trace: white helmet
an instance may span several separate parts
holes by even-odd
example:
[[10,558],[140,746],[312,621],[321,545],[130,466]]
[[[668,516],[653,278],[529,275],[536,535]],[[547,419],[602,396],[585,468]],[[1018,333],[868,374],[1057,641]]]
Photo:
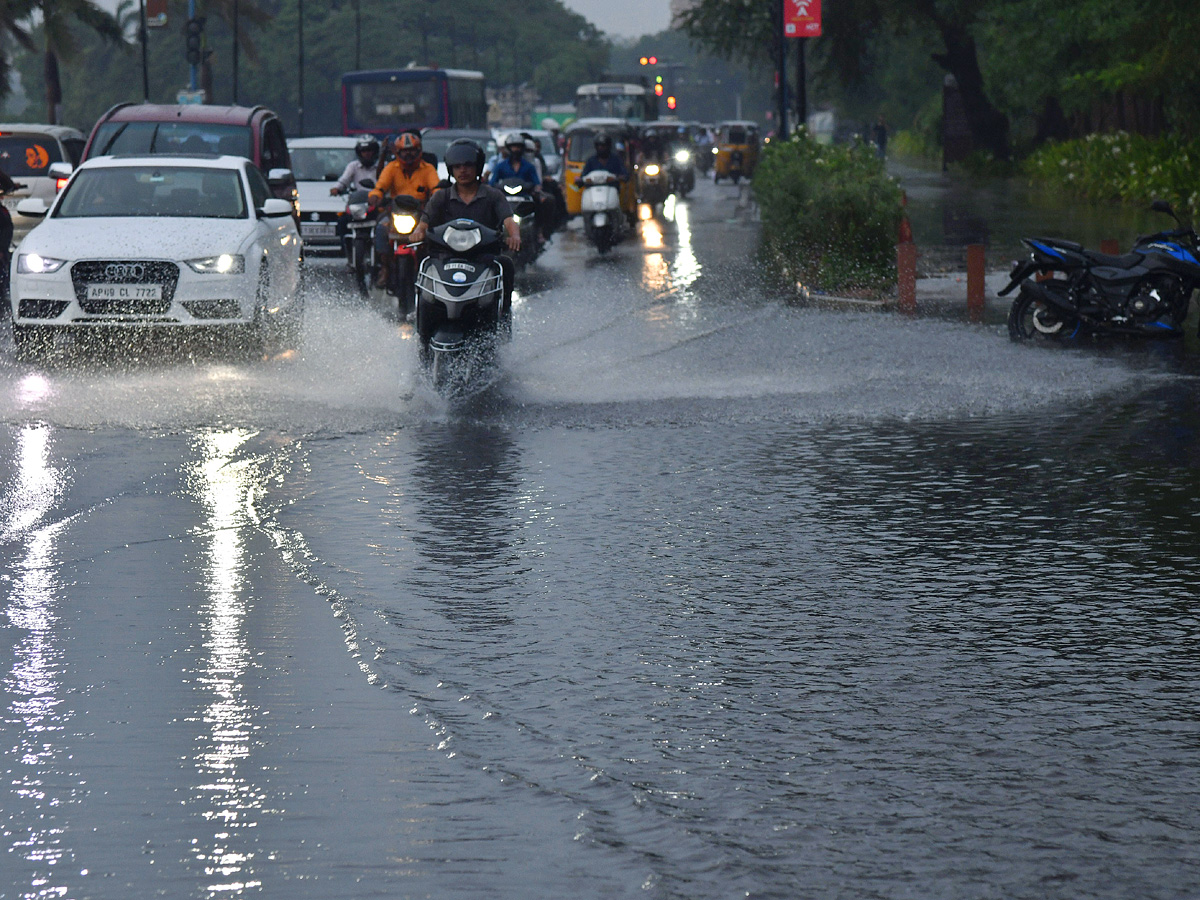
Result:
[[540,124],[542,129],[553,132],[559,130],[560,128],[559,122],[553,117],[545,117]]
[[506,148],[516,145],[520,146],[523,150],[525,147],[525,140],[522,135],[516,132],[512,132],[505,136],[503,144]]

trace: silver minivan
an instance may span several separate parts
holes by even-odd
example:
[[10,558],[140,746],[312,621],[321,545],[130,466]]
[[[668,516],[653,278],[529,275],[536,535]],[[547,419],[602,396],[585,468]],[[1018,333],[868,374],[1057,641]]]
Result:
[[[33,197],[44,200],[48,206],[53,202],[58,188],[57,182],[79,163],[86,141],[86,134],[76,129],[63,125],[23,124],[0,124],[0,169],[14,181],[27,186],[2,198],[3,205],[11,212],[14,228],[14,244],[42,220],[17,214],[16,207],[20,200]],[[52,174],[51,167],[56,164],[60,164]]]

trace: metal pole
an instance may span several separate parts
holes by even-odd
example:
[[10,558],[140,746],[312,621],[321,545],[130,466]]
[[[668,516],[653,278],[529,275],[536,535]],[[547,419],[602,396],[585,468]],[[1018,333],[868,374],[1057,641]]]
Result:
[[778,52],[778,133],[781,140],[788,140],[788,129],[787,76],[786,70],[787,42],[784,31],[784,15],[785,7],[784,0],[780,0],[777,4]]
[[807,38],[800,38],[797,40],[799,53],[796,86],[797,128],[805,127],[807,123],[806,74],[806,46]]
[[148,69],[148,31],[145,0],[140,0],[139,10],[140,14],[140,33],[142,57],[142,73],[144,102],[149,103],[150,99]]
[[[198,83],[198,65],[192,63],[189,67],[190,72],[189,77],[189,90],[194,93],[197,89]],[[196,18],[196,0],[188,0],[188,18],[189,22]]]
[[354,0],[355,30],[355,70],[361,69],[361,0]]
[[304,61],[303,0],[298,0],[298,101],[298,135],[303,136],[305,132],[304,125]]
[[239,26],[239,0],[234,0],[232,15],[232,29],[233,33],[232,54],[232,101],[235,106],[238,102],[239,86],[238,80],[239,60],[238,32]]

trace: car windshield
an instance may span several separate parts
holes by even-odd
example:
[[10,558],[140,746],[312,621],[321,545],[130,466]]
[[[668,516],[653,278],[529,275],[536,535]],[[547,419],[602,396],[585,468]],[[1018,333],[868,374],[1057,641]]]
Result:
[[147,216],[225,218],[244,218],[248,215],[244,189],[238,172],[233,170],[192,167],[155,167],[130,166],[89,169],[78,172],[67,188],[55,215],[61,218],[88,217],[142,217]]
[[89,156],[118,155],[142,155],[167,153],[232,155],[247,158],[251,157],[250,129],[244,125],[225,125],[191,122],[129,122],[109,121],[99,127],[90,151]]
[[294,175],[297,181],[335,181],[341,177],[347,165],[355,159],[355,152],[352,147],[331,148],[295,147],[290,149],[290,156]]
[[0,135],[0,170],[12,178],[46,176],[51,163],[62,161],[57,141],[52,138],[32,135]]

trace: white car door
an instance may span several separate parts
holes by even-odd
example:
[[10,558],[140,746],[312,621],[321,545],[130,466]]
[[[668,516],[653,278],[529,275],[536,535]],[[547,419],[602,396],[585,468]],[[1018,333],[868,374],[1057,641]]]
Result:
[[255,210],[256,232],[256,253],[263,256],[271,288],[272,300],[279,302],[294,297],[298,290],[300,241],[293,217],[289,214],[280,216],[262,216],[257,214],[269,200],[275,199],[265,179],[257,168],[248,164],[244,170],[249,184],[252,201]]

